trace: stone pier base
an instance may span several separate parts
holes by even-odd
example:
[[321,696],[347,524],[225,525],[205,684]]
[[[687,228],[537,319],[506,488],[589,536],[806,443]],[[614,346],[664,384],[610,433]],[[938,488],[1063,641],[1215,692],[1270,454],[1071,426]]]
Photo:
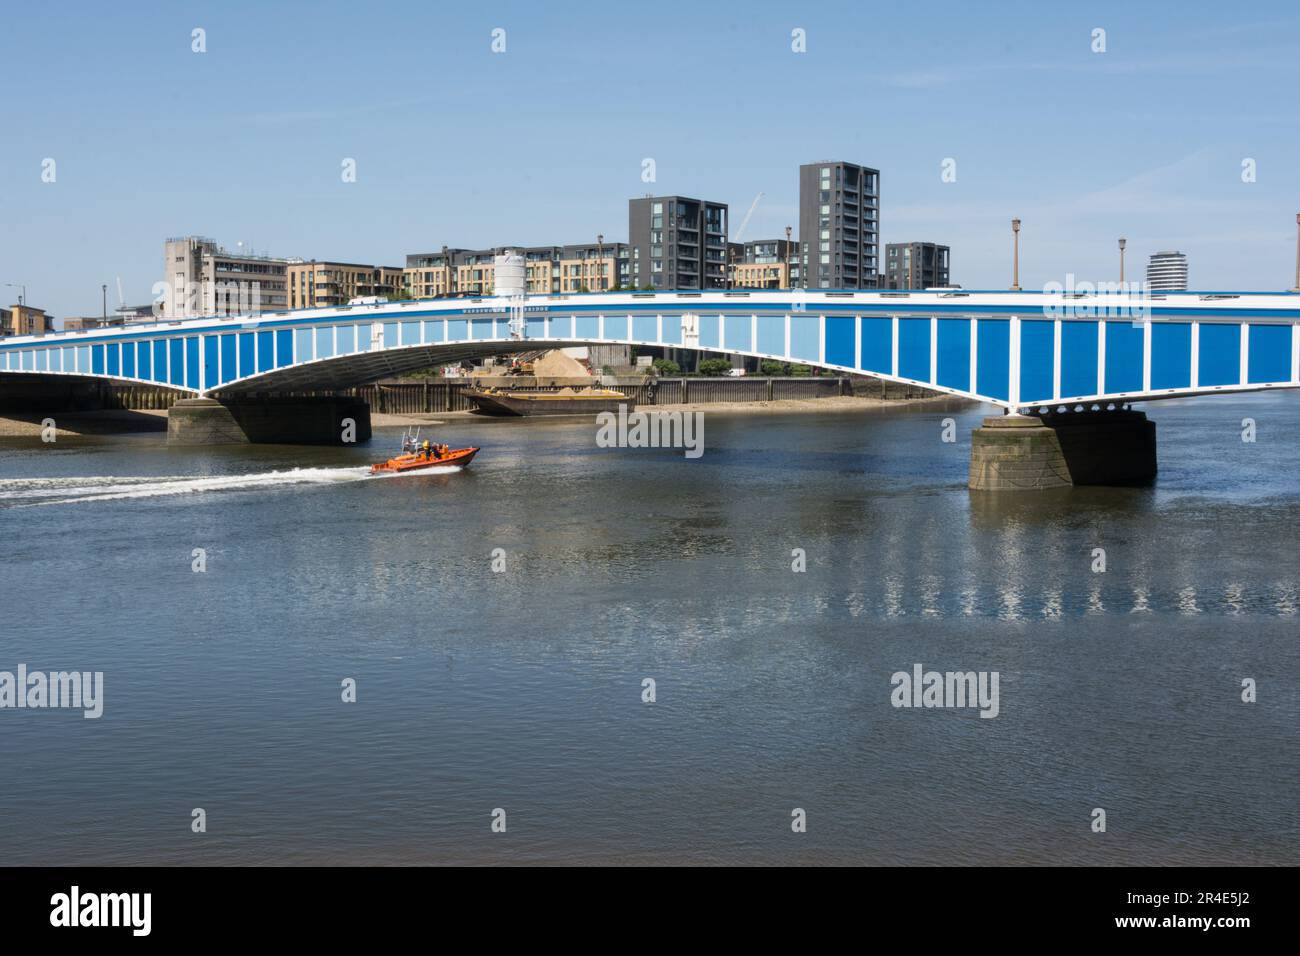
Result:
[[168,445],[194,445],[252,443],[339,445],[370,440],[371,432],[369,405],[359,399],[344,397],[232,399],[218,401],[206,398],[180,400],[168,410]]
[[1011,415],[987,418],[973,433],[968,487],[975,490],[1000,491],[1032,490],[1083,485],[1150,485],[1157,473],[1155,424],[1139,411],[1119,410],[1036,416]]

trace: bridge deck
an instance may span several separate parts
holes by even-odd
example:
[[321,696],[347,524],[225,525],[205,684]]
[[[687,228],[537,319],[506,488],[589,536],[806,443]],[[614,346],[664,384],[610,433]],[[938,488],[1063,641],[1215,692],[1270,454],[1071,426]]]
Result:
[[263,390],[345,387],[386,375],[493,353],[572,345],[625,344],[735,353],[880,376],[1014,408],[1063,403],[1142,400],[1217,392],[1300,387],[1300,294],[1170,294],[1164,297],[1090,296],[987,292],[874,293],[794,291],[635,293],[528,297],[522,304],[520,337],[511,335],[511,302],[503,298],[415,301],[87,330],[0,340],[0,375],[80,376],[167,385],[196,394],[229,395]]

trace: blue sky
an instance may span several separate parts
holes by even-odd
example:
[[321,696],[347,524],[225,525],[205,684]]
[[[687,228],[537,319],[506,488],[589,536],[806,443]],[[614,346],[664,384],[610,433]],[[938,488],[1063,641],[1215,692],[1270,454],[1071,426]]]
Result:
[[[1219,3],[931,3],[926,6],[858,3],[195,3],[169,2],[11,4],[2,19],[0,96],[0,283],[26,282],[29,302],[63,316],[99,313],[101,283],[122,281],[128,303],[147,301],[162,271],[162,239],[194,232],[279,255],[401,265],[407,253],[440,248],[626,239],[626,199],[652,191],[728,201],[736,228],[757,192],[764,193],[744,237],[778,236],[796,220],[798,164],[832,157],[882,170],[882,241],[933,240],[953,246],[953,280],[973,289],[1010,283],[1010,217],[1023,219],[1021,285],[1117,278],[1116,237],[1127,236],[1130,277],[1160,248],[1187,252],[1194,288],[1279,289],[1291,286],[1300,195],[1300,7],[1293,2]],[[191,53],[191,30],[206,30],[207,53]],[[642,159],[655,159],[657,183],[641,182]],[[341,181],[343,159],[357,160],[357,182]],[[790,50],[794,28],[806,30],[807,53]],[[957,182],[940,181],[944,159],[956,159]],[[506,52],[491,52],[491,31],[506,30]],[[56,160],[56,183],[40,181],[45,158]],[[1106,53],[1092,52],[1092,30],[1106,30]],[[1242,161],[1255,159],[1257,181],[1242,183]]]

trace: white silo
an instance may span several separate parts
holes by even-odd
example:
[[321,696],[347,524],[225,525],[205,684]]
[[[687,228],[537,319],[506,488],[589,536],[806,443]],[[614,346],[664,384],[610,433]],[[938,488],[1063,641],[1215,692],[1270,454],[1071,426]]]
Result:
[[508,249],[505,253],[494,257],[494,295],[511,297],[524,296],[527,291],[527,281],[525,259],[521,254]]

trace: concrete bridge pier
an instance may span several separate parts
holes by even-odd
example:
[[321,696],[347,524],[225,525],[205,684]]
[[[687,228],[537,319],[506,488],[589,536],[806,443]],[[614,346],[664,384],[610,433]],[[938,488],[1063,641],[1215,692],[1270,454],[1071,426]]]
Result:
[[1084,485],[1113,485],[1138,486],[1153,483],[1157,472],[1155,424],[1142,412],[1124,409],[1037,415],[1009,415],[985,418],[983,426],[973,431],[968,488],[984,491],[1021,491]]
[[368,441],[371,436],[369,404],[356,397],[329,397],[212,399],[200,398],[180,400],[168,410],[168,445],[198,445],[255,443],[339,445]]

